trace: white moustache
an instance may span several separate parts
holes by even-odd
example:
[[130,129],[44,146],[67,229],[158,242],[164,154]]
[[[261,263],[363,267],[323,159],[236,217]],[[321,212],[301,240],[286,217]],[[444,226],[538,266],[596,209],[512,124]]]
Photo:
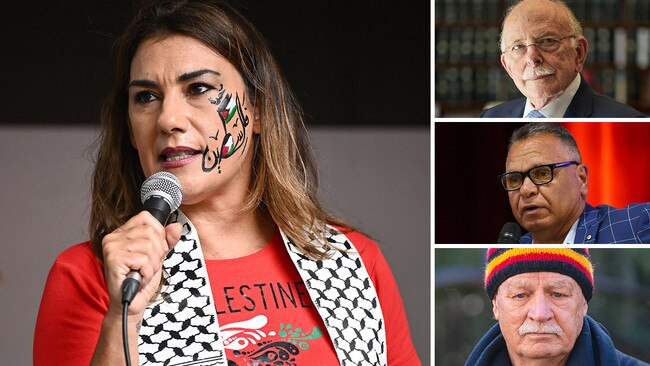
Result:
[[533,67],[525,67],[522,77],[524,81],[527,81],[538,77],[542,77],[554,74],[556,73],[556,69],[551,66],[547,64],[542,64],[544,65]]
[[564,335],[560,327],[556,325],[540,323],[538,324],[524,323],[518,330],[520,335],[522,336],[526,334],[532,333],[543,334],[555,334],[559,336]]

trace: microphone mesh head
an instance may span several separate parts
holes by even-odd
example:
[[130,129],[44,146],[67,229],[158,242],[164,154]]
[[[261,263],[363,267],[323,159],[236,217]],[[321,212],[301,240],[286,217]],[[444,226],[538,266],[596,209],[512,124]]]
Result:
[[170,207],[172,212],[178,209],[182,201],[183,195],[181,184],[177,177],[170,173],[162,171],[153,174],[144,181],[141,188],[141,201],[143,203],[152,196],[157,195],[165,198]]

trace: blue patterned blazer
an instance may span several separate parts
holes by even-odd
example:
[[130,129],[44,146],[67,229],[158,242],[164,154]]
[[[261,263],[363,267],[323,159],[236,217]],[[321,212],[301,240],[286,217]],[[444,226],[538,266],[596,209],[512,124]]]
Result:
[[[579,219],[574,243],[579,244],[650,244],[650,203],[637,203],[619,209],[606,205],[601,205],[596,207],[586,204],[584,210]],[[521,237],[521,244],[528,244],[532,242],[530,234],[526,234]]]

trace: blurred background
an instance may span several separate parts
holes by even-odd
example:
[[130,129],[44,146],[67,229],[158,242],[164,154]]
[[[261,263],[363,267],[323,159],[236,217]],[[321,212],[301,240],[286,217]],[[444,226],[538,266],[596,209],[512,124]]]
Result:
[[[524,123],[474,122],[447,122],[439,120],[435,122],[434,143],[435,159],[434,166],[435,244],[486,243],[495,242],[503,225],[509,221],[515,221],[510,208],[507,194],[496,176],[505,172],[508,141],[512,133]],[[605,204],[620,208],[632,203],[650,202],[650,122],[559,122],[573,134],[589,172],[589,189],[586,201],[593,206]]]
[[[483,287],[486,249],[437,249],[435,251],[435,366],[462,366],[478,341],[496,321],[493,317],[492,305]],[[594,271],[595,290],[593,298],[589,303],[588,314],[607,328],[617,349],[644,361],[650,361],[650,249],[590,249]]]
[[[376,240],[392,268],[404,300],[414,343],[422,362],[428,365],[430,341],[430,283],[421,279],[430,277],[430,2],[415,2],[406,7],[401,1],[383,0],[371,3],[356,1],[232,0],[233,4],[245,14],[268,40],[272,50],[307,114],[307,123],[315,146],[321,181],[320,198],[326,207]],[[113,66],[111,46],[139,2],[134,0],[45,2],[29,0],[0,3],[0,12],[4,15],[0,47],[2,51],[0,81],[0,155],[4,162],[0,182],[1,231],[0,280],[0,365],[28,365],[32,363],[32,340],[35,321],[46,276],[58,253],[76,243],[87,240],[88,201],[93,152],[91,144],[96,139],[100,106],[110,87]]]
[[[397,0],[380,0],[369,4],[363,1],[231,0],[232,4],[251,20],[267,40],[275,57],[306,112],[308,125],[342,126],[399,127],[411,126],[428,127],[430,122],[430,3],[415,2],[407,7]],[[2,3],[0,10],[5,16],[0,44],[4,51],[0,63],[4,71],[0,76],[1,94],[4,108],[0,109],[0,124],[96,125],[100,106],[110,87],[113,67],[112,44],[133,14],[138,0],[47,2],[28,0]],[[391,108],[398,102],[400,109]]]
[[[435,0],[435,117],[477,117],[488,103],[492,104],[523,97],[500,64],[499,38],[504,12],[515,0]],[[566,0],[583,27],[583,32],[588,41],[589,48],[583,76],[594,90],[623,102],[646,114],[650,113],[650,0]]]

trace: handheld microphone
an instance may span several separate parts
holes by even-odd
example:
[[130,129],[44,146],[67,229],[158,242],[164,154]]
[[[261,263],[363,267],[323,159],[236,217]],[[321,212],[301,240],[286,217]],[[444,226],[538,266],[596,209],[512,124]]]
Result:
[[520,244],[521,230],[520,226],[516,223],[512,222],[507,222],[502,228],[497,241],[497,244]]
[[[162,171],[153,174],[144,181],[141,188],[141,200],[143,204],[143,209],[150,213],[164,226],[167,224],[170,214],[179,208],[183,197],[182,187],[178,179],[173,174]],[[122,303],[130,304],[139,290],[141,278],[141,274],[137,271],[131,271],[127,276],[122,285]]]

